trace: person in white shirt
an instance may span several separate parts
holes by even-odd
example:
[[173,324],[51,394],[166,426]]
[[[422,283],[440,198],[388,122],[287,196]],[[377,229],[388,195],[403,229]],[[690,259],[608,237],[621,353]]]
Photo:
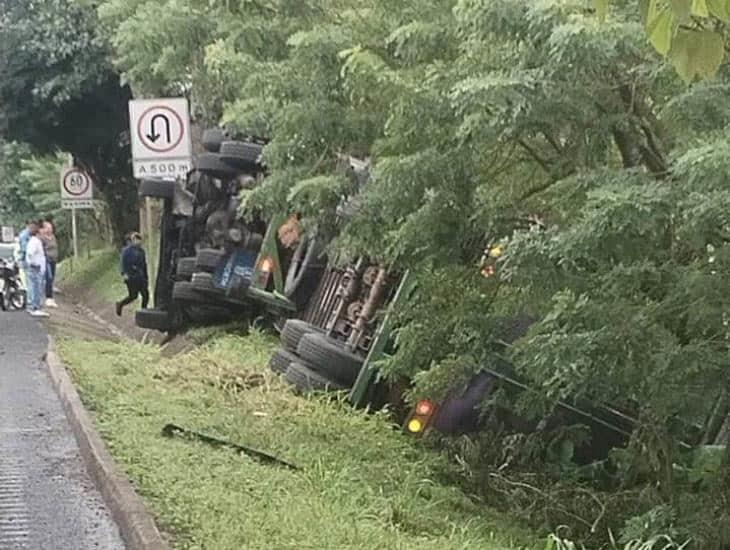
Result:
[[48,317],[48,314],[42,309],[43,299],[45,295],[44,290],[46,263],[46,256],[42,242],[39,236],[39,227],[36,223],[30,225],[30,238],[27,245],[26,252],[26,262],[28,269],[29,310],[31,315],[37,317]]

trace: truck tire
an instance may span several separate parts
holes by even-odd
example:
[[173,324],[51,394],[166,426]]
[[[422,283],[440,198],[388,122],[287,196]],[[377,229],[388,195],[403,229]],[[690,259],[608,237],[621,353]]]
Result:
[[300,360],[297,355],[282,348],[278,348],[271,357],[269,363],[269,367],[274,373],[281,374],[285,374],[291,362],[296,362]]
[[225,256],[225,252],[217,249],[200,249],[197,254],[195,266],[197,271],[202,271],[210,273],[213,273]]
[[260,144],[236,141],[224,141],[220,147],[220,154],[221,160],[235,167],[244,169],[260,167],[260,161],[263,148]]
[[225,131],[219,128],[214,128],[203,131],[201,140],[201,144],[206,151],[213,153],[219,153],[222,142],[227,138]]
[[144,309],[136,311],[135,315],[135,324],[139,327],[144,329],[155,330],[161,332],[167,332],[175,328],[169,312],[160,310],[150,309]]
[[175,186],[175,182],[170,181],[146,179],[141,181],[139,186],[138,193],[139,197],[145,197],[167,199],[172,199],[174,196]]
[[188,303],[184,311],[186,317],[191,323],[203,325],[224,324],[230,322],[233,318],[233,312],[221,306],[209,305],[208,301],[205,305]]
[[281,332],[281,342],[283,348],[291,352],[296,352],[301,339],[306,334],[324,334],[323,330],[302,320],[296,319],[290,319],[286,321]]
[[321,334],[306,334],[301,337],[297,350],[298,355],[307,362],[317,366],[318,370],[325,376],[348,386],[352,386],[357,378],[363,363],[363,358],[348,351],[332,340]]
[[195,159],[194,166],[198,171],[207,173],[213,176],[221,179],[232,178],[236,176],[240,171],[222,160],[220,155],[216,153],[202,153]]
[[210,303],[208,299],[197,292],[191,282],[176,282],[174,285],[172,295],[174,301],[178,302],[202,305]]
[[213,277],[212,273],[202,272],[198,272],[193,275],[191,281],[193,288],[197,291],[207,293],[213,293],[223,295],[224,291],[214,286]]
[[196,257],[186,257],[179,259],[176,268],[176,276],[181,280],[190,280],[193,275],[195,271],[196,261]]
[[338,391],[348,389],[344,386],[336,381],[331,380],[319,373],[298,362],[292,362],[289,365],[284,376],[286,380],[298,390],[303,393],[308,393],[314,391]]

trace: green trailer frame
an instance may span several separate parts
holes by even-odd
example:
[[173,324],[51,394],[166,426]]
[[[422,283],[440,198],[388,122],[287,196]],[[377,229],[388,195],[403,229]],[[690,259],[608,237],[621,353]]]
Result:
[[[280,311],[296,312],[296,305],[284,295],[284,278],[281,266],[281,261],[277,241],[277,232],[279,228],[286,220],[288,216],[277,214],[271,218],[266,230],[261,248],[257,256],[251,284],[247,290],[247,298],[261,303],[270,308]],[[273,277],[274,287],[273,291],[266,290],[270,277]],[[266,268],[266,260],[270,260],[270,268]]]
[[[289,217],[279,214],[273,217],[268,225],[261,248],[257,256],[252,282],[247,291],[247,297],[277,311],[297,312],[296,305],[284,295],[284,280],[277,240],[278,229]],[[403,301],[409,297],[415,287],[415,279],[410,272],[406,271],[401,278],[394,296],[387,308],[382,322],[377,329],[375,337],[358,376],[349,394],[349,402],[356,407],[366,406],[370,390],[377,381],[378,363],[388,356],[385,350],[391,338],[395,320],[395,311]],[[274,291],[265,290],[271,277],[273,277]],[[271,262],[270,269],[266,269],[265,263],[267,259]]]
[[366,406],[371,387],[377,382],[378,363],[389,356],[385,351],[391,338],[395,322],[395,312],[399,305],[410,296],[416,285],[415,277],[407,270],[401,279],[393,299],[388,306],[383,320],[376,332],[374,340],[354,385],[349,394],[349,402],[356,407]]

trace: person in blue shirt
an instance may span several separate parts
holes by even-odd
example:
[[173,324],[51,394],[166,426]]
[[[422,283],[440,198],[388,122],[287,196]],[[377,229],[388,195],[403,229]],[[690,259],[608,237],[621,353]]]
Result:
[[116,314],[121,317],[123,308],[136,300],[141,294],[142,300],[142,308],[146,310],[149,300],[147,266],[145,253],[141,245],[142,240],[140,234],[135,232],[129,235],[127,239],[127,246],[125,246],[121,254],[121,273],[128,290],[128,296],[122,300],[116,303]]

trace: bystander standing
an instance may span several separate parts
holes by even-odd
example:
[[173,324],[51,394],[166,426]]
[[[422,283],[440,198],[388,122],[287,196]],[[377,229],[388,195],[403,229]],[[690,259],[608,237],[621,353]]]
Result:
[[54,288],[56,269],[59,256],[59,252],[57,240],[55,234],[55,228],[51,220],[48,217],[43,223],[41,232],[41,236],[46,254],[47,263],[44,288],[45,294],[45,306],[51,308],[58,308],[57,304],[54,298]]
[[22,282],[25,287],[29,288],[27,273],[26,252],[28,242],[30,238],[30,229],[32,222],[31,220],[26,220],[25,227],[18,235],[18,242],[19,250],[18,257],[22,278]]
[[25,255],[27,267],[29,299],[29,310],[31,315],[37,317],[48,317],[48,314],[42,309],[45,285],[46,255],[44,250],[43,243],[39,237],[39,228],[37,224],[31,223],[29,227],[29,231],[30,237],[28,241]]

